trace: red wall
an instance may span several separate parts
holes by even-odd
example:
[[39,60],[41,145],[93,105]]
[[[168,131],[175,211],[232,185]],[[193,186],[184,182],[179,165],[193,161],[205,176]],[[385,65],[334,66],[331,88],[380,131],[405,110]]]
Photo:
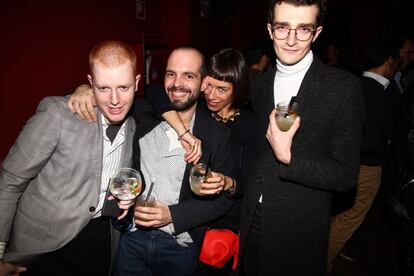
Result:
[[[173,47],[184,44],[193,44],[205,52],[207,56],[224,47],[241,47],[253,29],[254,36],[263,31],[262,22],[255,20],[247,20],[260,8],[256,7],[250,8],[248,0],[228,0],[227,10],[222,10],[222,0],[213,0],[216,13],[222,14],[213,18],[201,18],[200,13],[200,0],[146,0],[146,20],[135,19],[135,0],[74,0],[68,1],[46,0],[3,0],[0,9],[0,53],[2,54],[0,72],[0,123],[5,129],[0,137],[0,161],[6,155],[24,124],[34,112],[38,103],[43,97],[51,95],[64,95],[80,84],[86,82],[88,52],[98,42],[109,39],[121,40],[132,44],[146,42],[154,44],[160,43],[168,46],[164,53]],[[232,8],[228,9],[231,3]]]
[[[73,0],[69,1],[41,0],[34,1],[24,0],[3,0],[0,9],[0,35],[1,39],[0,48],[1,57],[0,78],[0,123],[4,129],[0,139],[0,160],[4,158],[28,118],[33,114],[38,103],[44,96],[53,95],[63,95],[82,83],[86,82],[88,52],[98,42],[109,39],[117,39],[133,44],[142,42],[143,33],[154,35],[164,34],[170,36],[169,40],[170,44],[188,43],[188,31],[182,26],[189,26],[188,17],[189,0],[170,1],[154,0],[146,0],[147,20],[135,19],[135,0]],[[178,13],[172,13],[172,9],[177,9]]]
[[6,0],[5,4],[0,10],[1,39],[0,50],[2,54],[0,74],[0,99],[2,107],[0,111],[0,124],[6,129],[1,137],[0,158],[6,154],[26,121],[33,113],[40,99],[48,95],[63,95],[81,83],[86,82],[87,64],[87,55],[92,46],[100,41],[108,39],[116,39],[132,42],[136,41],[141,23],[134,18],[134,1],[87,0],[55,1],[51,0],[25,1]]

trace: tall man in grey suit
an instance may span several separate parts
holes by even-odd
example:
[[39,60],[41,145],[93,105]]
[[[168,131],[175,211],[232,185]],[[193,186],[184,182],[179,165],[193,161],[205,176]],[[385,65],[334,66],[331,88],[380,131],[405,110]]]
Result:
[[[263,139],[259,147],[259,158],[256,169],[251,172],[251,185],[247,185],[245,195],[245,206],[242,212],[241,234],[240,269],[242,275],[272,275],[276,272],[280,275],[325,275],[327,250],[331,210],[332,192],[349,189],[356,184],[359,166],[359,156],[362,133],[363,96],[359,80],[350,74],[324,65],[312,53],[311,46],[322,30],[322,21],[326,8],[326,0],[273,0],[269,10],[268,33],[273,42],[277,58],[276,68],[260,76],[252,83],[251,96],[251,103],[259,121],[259,126]],[[277,127],[275,117],[275,106],[278,102],[289,101],[293,95],[297,97],[299,117],[289,130],[284,132]]]
[[[136,74],[136,57],[134,51],[128,46],[118,41],[107,41],[99,44],[92,49],[89,56],[90,74],[88,78],[93,89],[96,104],[97,122],[88,122],[80,119],[69,111],[66,97],[48,97],[42,100],[35,114],[26,124],[4,162],[0,177],[0,242],[3,256],[5,247],[4,261],[0,262],[0,275],[6,275],[26,269],[11,264],[27,265],[27,274],[32,275],[108,275],[111,261],[111,247],[115,242],[115,232],[111,229],[109,221],[101,216],[101,212],[109,179],[120,166],[132,166],[132,141],[135,129],[135,123],[128,113],[132,105],[140,76]],[[121,208],[128,209],[126,202],[119,202]],[[110,136],[108,129],[115,129]]]

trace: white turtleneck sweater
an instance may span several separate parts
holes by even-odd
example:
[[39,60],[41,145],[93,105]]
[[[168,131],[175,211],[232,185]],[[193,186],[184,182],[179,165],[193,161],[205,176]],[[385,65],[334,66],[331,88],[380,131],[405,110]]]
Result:
[[274,101],[275,105],[280,102],[289,102],[292,96],[296,96],[304,77],[310,66],[313,60],[313,54],[310,50],[303,59],[297,63],[293,65],[283,65],[277,58],[277,70],[274,81]]

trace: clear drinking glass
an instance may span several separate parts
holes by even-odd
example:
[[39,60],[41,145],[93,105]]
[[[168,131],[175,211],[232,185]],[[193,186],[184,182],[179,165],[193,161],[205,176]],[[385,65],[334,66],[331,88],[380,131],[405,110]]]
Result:
[[[202,182],[211,175],[211,171],[207,166],[207,165],[203,163],[199,163],[191,168],[190,175],[190,185],[191,189],[194,193],[198,195],[202,195],[200,192]],[[207,169],[207,174],[206,172]]]
[[142,187],[142,183],[140,175],[138,171],[134,169],[130,168],[120,168],[117,172],[111,179],[109,186],[110,191],[112,195],[116,198],[120,200],[131,200],[140,194]]
[[297,102],[291,103],[289,106],[289,102],[281,102],[277,104],[276,109],[276,121],[277,125],[281,131],[288,131],[292,125],[294,121],[298,115],[297,108]]
[[138,197],[136,202],[136,206],[149,207],[155,207],[156,205],[156,199],[154,195],[150,195],[148,199],[147,200],[147,195],[142,195]]

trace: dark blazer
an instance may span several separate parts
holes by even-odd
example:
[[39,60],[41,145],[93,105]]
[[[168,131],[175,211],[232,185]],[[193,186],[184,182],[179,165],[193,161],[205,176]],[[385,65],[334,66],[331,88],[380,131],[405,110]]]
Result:
[[[189,172],[191,168],[192,164],[187,164],[184,175],[179,198],[179,203],[174,205],[169,206],[175,230],[177,234],[188,231],[195,244],[200,247],[202,243],[207,223],[225,214],[233,206],[233,200],[225,193],[214,196],[206,196],[200,197],[191,192],[189,181]],[[201,160],[207,162],[209,154],[211,157],[211,161],[212,171],[219,172],[225,175],[233,176],[233,160],[231,154],[229,141],[230,137],[229,130],[223,126],[219,125],[210,115],[198,107],[196,111],[193,132],[193,134],[202,140],[202,147],[203,155]],[[140,100],[135,109],[135,117],[137,125],[134,141],[134,150],[133,154],[134,166],[140,170],[140,156],[139,139],[149,132],[161,122],[157,117],[153,110],[145,100]]]
[[392,134],[400,103],[400,93],[397,86],[392,81],[385,90],[384,86],[372,78],[364,76],[361,79],[365,102],[365,119],[362,142],[361,155],[361,164],[368,166],[379,166],[383,164],[387,155],[389,148],[388,142],[390,139]]
[[398,132],[395,139],[392,141],[396,141],[401,148],[398,148],[398,152],[396,153],[398,156],[402,156],[403,161],[407,167],[410,172],[414,174],[414,83],[413,83],[407,87],[402,95],[400,112],[398,116],[397,125]]
[[314,60],[305,76],[297,95],[298,109],[301,120],[301,125],[293,140],[291,161],[288,166],[278,162],[265,136],[268,125],[268,117],[274,106],[273,87],[276,68],[260,76],[252,83],[251,102],[259,122],[261,139],[259,145],[259,156],[255,168],[250,174],[251,185],[246,186],[244,207],[242,211],[241,238],[241,258],[243,257],[246,238],[261,194],[263,194],[261,229],[261,249],[259,253],[260,263],[257,275],[272,275],[276,272],[280,275],[324,275],[326,268],[327,248],[330,220],[332,191],[344,191],[356,185],[359,168],[359,158],[361,142],[363,118],[363,96],[359,79],[346,72],[329,67],[321,62],[314,55]]

